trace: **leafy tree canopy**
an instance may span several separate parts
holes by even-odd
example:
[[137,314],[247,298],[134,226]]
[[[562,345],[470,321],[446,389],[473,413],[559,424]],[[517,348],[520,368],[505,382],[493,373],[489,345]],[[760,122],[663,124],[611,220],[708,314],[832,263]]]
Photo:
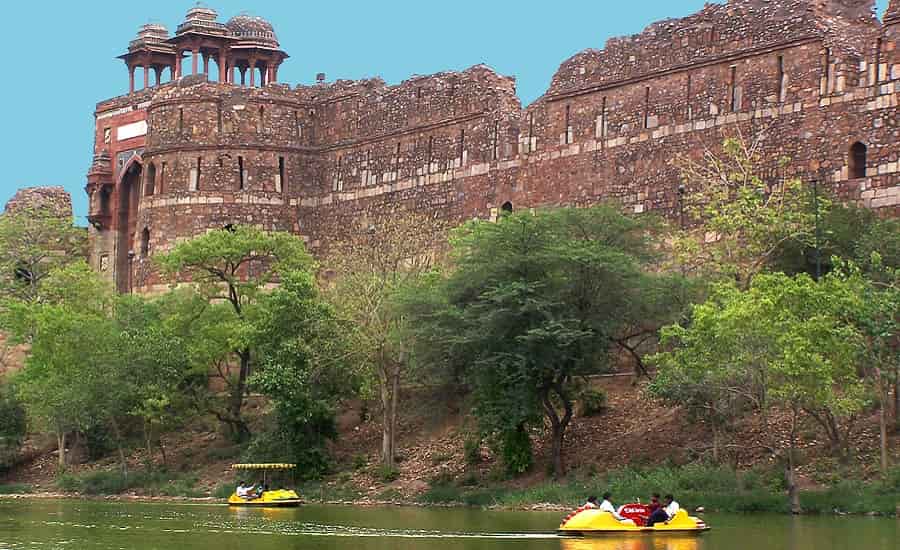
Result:
[[422,293],[428,303],[410,299],[410,306],[417,316],[414,325],[421,353],[452,368],[465,367],[465,378],[474,390],[475,411],[486,434],[498,434],[500,440],[520,442],[521,438],[508,436],[546,421],[551,428],[555,473],[562,474],[562,441],[573,414],[572,406],[578,377],[606,370],[611,362],[610,349],[621,330],[652,309],[645,300],[662,295],[654,289],[673,284],[669,277],[645,272],[643,268],[656,258],[650,237],[655,227],[651,219],[626,217],[613,207],[600,207],[524,212],[504,216],[498,223],[472,222],[455,231],[452,238],[454,271],[435,281],[436,290]]

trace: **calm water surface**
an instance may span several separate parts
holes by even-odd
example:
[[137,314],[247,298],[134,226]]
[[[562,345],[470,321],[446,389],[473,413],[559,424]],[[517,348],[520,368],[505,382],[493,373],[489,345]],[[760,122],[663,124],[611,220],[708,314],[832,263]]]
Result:
[[900,547],[900,521],[891,519],[810,517],[796,518],[783,516],[706,514],[705,518],[714,530],[700,537],[666,535],[610,537],[595,539],[561,539],[552,534],[560,519],[559,513],[513,512],[493,512],[469,509],[365,508],[310,506],[294,509],[233,509],[220,505],[161,504],[36,500],[0,500],[0,550],[41,549],[229,550],[238,549],[271,550],[390,550],[760,550],[820,550],[841,549],[896,550]]

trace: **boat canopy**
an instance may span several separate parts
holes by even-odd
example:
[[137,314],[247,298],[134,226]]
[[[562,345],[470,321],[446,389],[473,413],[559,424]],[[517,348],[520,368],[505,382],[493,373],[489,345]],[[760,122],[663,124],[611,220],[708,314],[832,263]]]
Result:
[[281,470],[294,469],[297,464],[285,463],[249,463],[245,464],[234,464],[230,467],[234,470],[267,470],[272,469]]

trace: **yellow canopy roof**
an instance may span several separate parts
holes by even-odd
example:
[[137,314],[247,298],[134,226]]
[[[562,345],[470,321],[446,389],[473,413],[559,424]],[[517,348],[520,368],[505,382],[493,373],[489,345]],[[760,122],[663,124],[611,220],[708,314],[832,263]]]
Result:
[[249,470],[272,469],[292,469],[296,467],[296,464],[286,463],[257,463],[253,464],[233,464],[230,468],[237,470]]

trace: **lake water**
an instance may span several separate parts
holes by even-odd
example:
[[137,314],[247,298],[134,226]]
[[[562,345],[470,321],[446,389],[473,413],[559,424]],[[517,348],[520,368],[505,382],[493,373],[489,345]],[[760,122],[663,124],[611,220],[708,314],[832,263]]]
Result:
[[833,549],[896,550],[900,547],[900,521],[894,519],[850,517],[794,517],[770,515],[740,515],[708,514],[704,516],[713,530],[699,537],[663,535],[612,536],[593,539],[562,539],[553,534],[562,514],[539,512],[499,512],[474,509],[368,508],[309,506],[293,509],[231,509],[223,505],[79,501],[75,500],[0,500],[0,550],[43,549],[104,550],[112,549],[159,550],[295,550],[648,550],[829,550]]

